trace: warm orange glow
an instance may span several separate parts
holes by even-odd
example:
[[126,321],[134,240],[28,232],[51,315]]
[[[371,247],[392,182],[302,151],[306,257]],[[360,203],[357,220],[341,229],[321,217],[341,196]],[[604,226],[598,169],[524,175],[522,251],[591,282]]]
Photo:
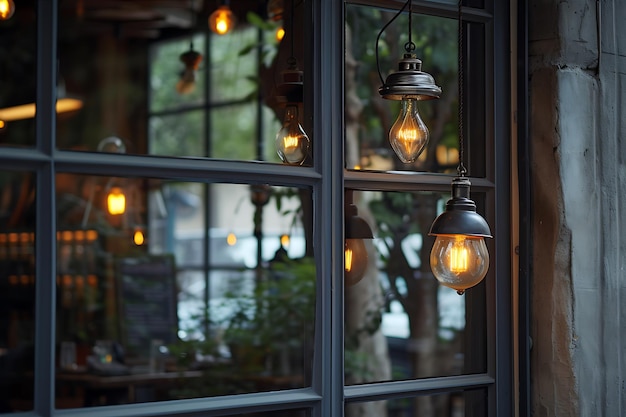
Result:
[[[27,104],[4,108],[0,109],[0,119],[3,124],[7,122],[31,118],[35,117],[36,111],[36,104],[34,103]],[[77,110],[83,107],[83,103],[81,100],[69,98],[62,98],[57,101],[56,106],[56,113],[63,113]]]
[[236,235],[232,232],[227,235],[227,243],[229,246],[233,246],[236,244],[237,240]]
[[10,19],[13,15],[15,11],[15,6],[13,0],[0,0],[0,20],[6,20]]
[[139,246],[143,245],[145,241],[145,237],[143,231],[139,229],[137,229],[134,233],[133,240],[135,244],[135,245]]
[[288,247],[290,243],[290,239],[289,235],[285,234],[283,234],[280,239],[281,245],[284,247]]
[[6,123],[2,120],[0,120],[0,129],[3,129],[6,125]]
[[428,141],[429,133],[417,110],[417,99],[402,99],[402,109],[398,117],[389,132],[389,141],[394,151],[402,162],[407,163],[411,163],[415,161],[425,148]]
[[231,31],[234,26],[235,20],[234,16],[232,12],[228,6],[222,5],[211,14],[209,18],[209,26],[211,30],[215,33],[219,35],[223,35]]
[[107,197],[107,207],[109,214],[114,215],[119,215],[125,213],[126,202],[126,198],[121,188],[117,187],[112,187]]
[[98,277],[94,275],[88,275],[87,278],[87,282],[89,286],[93,287],[97,286],[98,281]]
[[352,269],[353,257],[353,252],[350,248],[346,247],[345,250],[345,271],[349,273]]
[[98,238],[98,232],[95,230],[87,230],[86,234],[87,240],[91,242],[94,241]]
[[292,152],[299,147],[300,136],[294,136],[288,135],[290,136],[285,136],[283,140],[285,152]]
[[280,27],[276,29],[275,35],[276,39],[279,43],[284,38],[285,32],[284,28]]
[[465,236],[459,235],[455,237],[455,243],[451,249],[449,261],[449,269],[454,273],[462,273],[467,271],[469,266],[468,257],[468,249],[464,246]]

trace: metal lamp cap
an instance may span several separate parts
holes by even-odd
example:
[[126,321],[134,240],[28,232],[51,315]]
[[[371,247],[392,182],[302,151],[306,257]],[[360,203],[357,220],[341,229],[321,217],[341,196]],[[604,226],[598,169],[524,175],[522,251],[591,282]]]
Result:
[[469,198],[469,194],[470,180],[464,177],[458,177],[453,180],[452,185],[452,198],[447,201],[445,211],[438,216],[433,223],[429,232],[430,236],[445,235],[461,235],[493,238],[488,224],[485,219],[476,212],[476,205],[474,201]]
[[398,71],[389,75],[383,85],[379,88],[379,92],[383,98],[393,100],[400,100],[410,98],[421,100],[427,100],[439,98],[441,94],[441,88],[435,84],[434,78],[429,74],[421,71],[421,60],[417,59],[415,54],[405,54],[403,59],[398,62]]

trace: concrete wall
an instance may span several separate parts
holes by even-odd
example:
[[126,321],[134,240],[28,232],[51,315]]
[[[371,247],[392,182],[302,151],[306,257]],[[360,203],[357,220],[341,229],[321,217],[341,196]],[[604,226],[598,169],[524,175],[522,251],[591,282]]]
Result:
[[530,3],[530,32],[531,144],[533,155],[534,248],[533,299],[531,370],[533,393],[533,416],[626,416],[626,328],[626,308],[621,301],[626,299],[626,206],[623,201],[626,191],[626,109],[621,103],[626,99],[626,26],[626,2],[618,0],[593,1],[589,0],[556,1],[538,0]]

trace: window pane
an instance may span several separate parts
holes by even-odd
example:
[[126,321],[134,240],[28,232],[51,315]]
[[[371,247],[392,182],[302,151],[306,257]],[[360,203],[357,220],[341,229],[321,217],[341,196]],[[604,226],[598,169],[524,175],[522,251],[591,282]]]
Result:
[[242,4],[237,7],[238,22],[233,31],[223,36],[216,36],[207,31],[202,2],[175,2],[166,8],[157,2],[134,2],[127,5],[123,2],[59,3],[59,76],[63,83],[66,95],[83,103],[81,108],[58,116],[56,144],[58,148],[85,151],[102,151],[103,140],[110,137],[119,137],[124,146],[119,153],[206,157],[240,160],[261,160],[278,164],[274,142],[281,125],[276,114],[283,116],[274,89],[286,58],[278,56],[279,44],[273,34],[279,23],[267,20],[261,13],[262,24],[248,22],[247,12],[259,13],[257,5]]
[[150,153],[155,155],[176,156],[205,156],[206,152],[205,133],[204,135],[205,113],[203,110],[193,110],[191,111],[168,115],[154,116],[150,118]]
[[206,101],[205,97],[206,81],[206,61],[203,56],[205,52],[205,37],[201,35],[195,35],[191,37],[179,38],[158,43],[150,48],[150,98],[149,103],[151,112],[158,112],[185,107],[202,106]]
[[251,94],[255,94],[257,89],[256,82],[258,70],[257,45],[259,45],[258,35],[259,29],[253,26],[249,26],[244,29],[238,30],[226,36],[219,36],[211,35],[211,101],[215,103],[228,102],[249,98]]
[[37,47],[36,48],[37,31],[35,11],[30,1],[16,1],[14,5],[14,14],[9,20],[0,20],[0,146],[33,146],[35,142],[35,111],[36,89]]
[[34,175],[27,173],[0,171],[0,412],[28,411],[33,409],[33,381],[31,377],[34,369],[35,323],[35,198]]
[[[440,99],[421,101],[417,104],[419,113],[430,133],[430,139],[425,149],[414,163],[405,164],[398,158],[389,144],[388,133],[400,113],[400,101],[384,100],[377,91],[382,84],[377,70],[376,53],[376,38],[383,25],[393,17],[396,12],[386,12],[370,7],[348,5],[346,15],[346,29],[350,35],[346,44],[346,168],[353,169],[385,171],[400,170],[440,172],[454,171],[458,163],[457,49],[457,20],[431,16],[413,15],[413,26],[418,29],[413,32],[412,40],[415,44],[417,57],[422,61],[422,71],[431,74],[443,91]],[[399,61],[405,52],[403,47],[408,40],[408,18],[406,13],[399,17],[383,32],[378,48],[381,75],[384,80],[389,73],[397,71]]]
[[345,417],[373,417],[377,416],[398,417],[482,417],[487,415],[487,398],[485,390],[469,390],[463,391],[396,399],[358,403],[348,403],[345,408]]
[[57,407],[63,408],[180,399],[296,388],[310,385],[316,271],[311,247],[311,190],[280,187],[172,182],[143,178],[115,178],[59,174],[57,194],[59,236],[57,330],[60,357],[57,372]]
[[374,232],[374,239],[365,241],[368,256],[365,272],[361,280],[352,285],[346,281],[345,371],[347,384],[392,380],[401,380],[482,372],[486,371],[485,295],[484,284],[480,284],[460,296],[452,289],[441,286],[431,273],[429,260],[433,239],[426,234],[449,195],[437,193],[354,192],[354,200],[360,217],[366,220]]

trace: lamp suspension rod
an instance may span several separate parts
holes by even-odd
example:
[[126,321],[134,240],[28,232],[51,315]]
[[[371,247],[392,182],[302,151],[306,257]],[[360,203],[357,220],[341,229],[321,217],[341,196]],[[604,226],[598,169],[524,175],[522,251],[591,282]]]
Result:
[[458,109],[458,127],[459,149],[459,165],[457,169],[459,176],[463,177],[467,175],[467,170],[463,163],[464,159],[463,116],[463,101],[464,93],[463,88],[464,84],[463,59],[464,50],[463,45],[464,40],[463,35],[462,12],[462,0],[458,0],[458,102],[459,100]]
[[294,14],[295,2],[296,1],[292,0],[290,7],[290,21],[289,25],[290,35],[290,56],[287,61],[289,67],[295,70],[297,61],[294,55],[294,18]]
[[[384,80],[380,69],[379,54],[379,41],[382,35],[382,34],[389,25],[405,10],[407,6],[412,5],[412,0],[408,0],[399,11],[395,14],[393,18],[388,21],[382,28],[378,34],[376,40],[376,49],[375,53],[378,73],[381,83],[384,84]],[[415,46],[410,40],[405,46],[405,50],[407,47],[410,43],[413,46],[411,50],[415,50]],[[411,38],[411,24],[409,23],[409,41]],[[409,22],[411,21],[411,13],[409,13]],[[406,52],[409,52],[408,48]]]

